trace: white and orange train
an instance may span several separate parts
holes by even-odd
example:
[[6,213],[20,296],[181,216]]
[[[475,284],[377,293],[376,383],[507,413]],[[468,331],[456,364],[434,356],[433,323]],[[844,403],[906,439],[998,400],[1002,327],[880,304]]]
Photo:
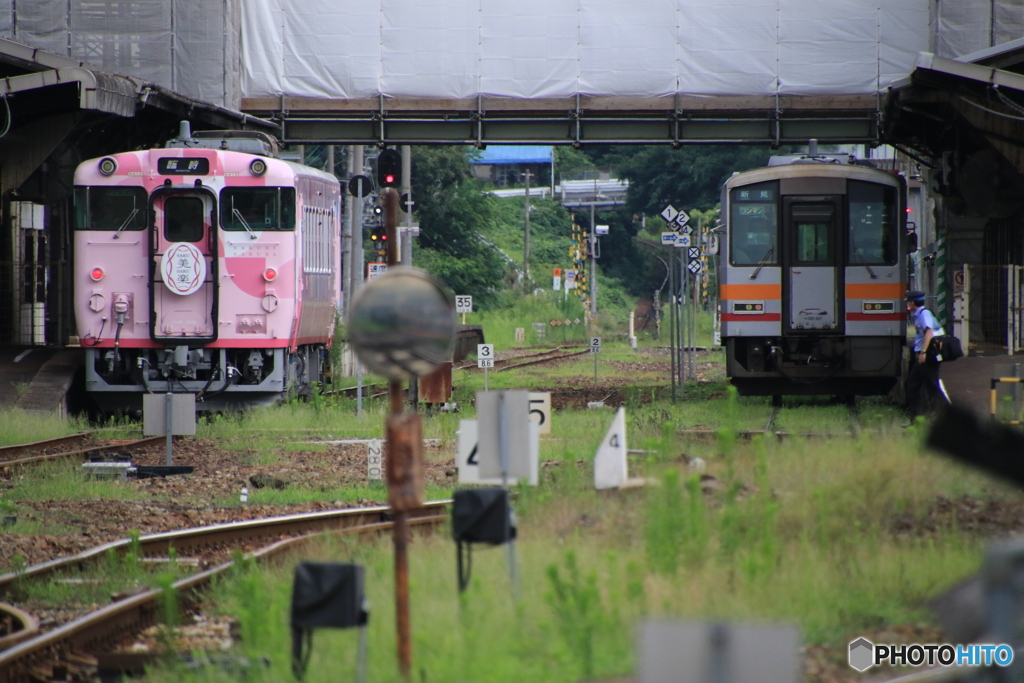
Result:
[[164,148],[116,154],[83,162],[75,173],[75,309],[80,343],[86,350],[86,389],[103,411],[140,409],[144,392],[196,393],[198,409],[213,410],[274,403],[292,392],[303,394],[323,378],[327,350],[332,343],[339,293],[341,186],[332,174],[277,158],[277,142],[262,134],[226,130],[191,134],[184,123],[180,135]]
[[904,298],[907,281],[906,183],[902,176],[874,168],[842,155],[779,158],[781,163],[733,175],[724,185],[722,202],[727,238],[720,258],[719,307],[721,341],[727,351],[726,372],[741,395],[772,395],[777,404],[785,394],[827,394],[846,397],[887,394],[902,376],[907,319]]

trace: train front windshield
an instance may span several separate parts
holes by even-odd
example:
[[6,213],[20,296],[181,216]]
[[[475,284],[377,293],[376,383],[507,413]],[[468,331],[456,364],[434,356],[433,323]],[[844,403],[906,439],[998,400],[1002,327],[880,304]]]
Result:
[[898,246],[897,193],[895,188],[871,183],[850,180],[848,184],[849,214],[849,264],[892,265],[897,264],[898,254]]
[[291,231],[295,229],[295,190],[291,187],[264,187],[258,188],[240,187],[238,188],[225,188],[221,193],[221,225],[225,231]]
[[777,200],[778,194],[778,184],[773,182],[732,189],[731,194],[731,209],[729,228],[731,251],[730,257],[733,264],[740,266],[755,266],[759,264],[775,264],[778,258],[777,240],[778,224]]
[[111,187],[97,186],[93,187],[79,186],[74,189],[75,205],[75,228],[79,230],[128,231],[144,230],[147,224],[147,193],[143,187]]

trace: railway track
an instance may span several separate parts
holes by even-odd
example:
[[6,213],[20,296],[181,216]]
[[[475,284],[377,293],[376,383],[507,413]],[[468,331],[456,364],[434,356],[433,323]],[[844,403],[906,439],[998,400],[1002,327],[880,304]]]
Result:
[[[6,596],[25,581],[49,581],[72,570],[81,570],[107,557],[110,552],[124,552],[134,546],[147,558],[197,567],[197,572],[172,584],[183,611],[200,601],[200,592],[213,578],[227,572],[235,562],[228,557],[242,547],[247,557],[260,561],[297,548],[321,534],[330,532],[352,534],[379,533],[392,528],[389,507],[368,507],[292,515],[188,529],[110,543],[72,557],[52,561],[0,576],[0,594]],[[118,652],[118,646],[156,622],[162,590],[144,588],[97,610],[83,614],[44,632],[31,614],[9,605],[0,604],[0,622],[16,626],[0,641],[0,683],[23,683],[64,680],[91,680],[99,670],[137,670],[160,653],[141,656]],[[409,513],[409,526],[435,526],[447,520],[446,507],[451,501],[433,501]]]
[[85,432],[79,434],[31,443],[0,447],[0,467],[28,465],[56,459],[79,457],[86,458],[99,454],[116,450],[123,451],[142,446],[146,446],[166,442],[166,436],[160,436],[124,441],[118,441],[96,446],[82,448],[81,446],[90,442],[90,436],[95,432]]
[[[736,430],[736,436],[740,438],[749,439],[759,435],[764,436],[770,435],[780,439],[792,436],[816,438],[842,438],[846,437],[859,438],[861,431],[857,410],[854,404],[847,405],[850,428],[848,432],[812,432],[808,431],[796,432],[775,429],[775,422],[782,408],[782,405],[773,405],[764,428],[759,430]],[[718,430],[710,429],[685,429],[676,431],[681,436],[698,439],[713,439],[718,438]]]
[[[508,370],[538,364],[557,361],[588,354],[590,353],[589,348],[585,348],[581,351],[565,351],[570,348],[579,348],[579,344],[569,346],[561,346],[541,352],[508,358],[495,360],[492,372]],[[455,369],[464,369],[473,370],[477,369],[476,361],[461,364]]]

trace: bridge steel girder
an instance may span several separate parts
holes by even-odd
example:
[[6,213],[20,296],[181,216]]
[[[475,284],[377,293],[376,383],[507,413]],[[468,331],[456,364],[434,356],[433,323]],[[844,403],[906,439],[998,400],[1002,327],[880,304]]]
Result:
[[447,99],[387,98],[352,100],[299,97],[259,97],[242,99],[241,110],[248,114],[277,121],[281,126],[283,143],[289,144],[384,144],[388,145],[465,144],[481,147],[491,144],[543,144],[580,146],[586,144],[673,144],[747,143],[772,145],[803,144],[813,138],[826,143],[880,144],[881,95],[851,95],[847,96],[742,96],[637,98],[580,96],[567,99],[515,99],[501,98]]

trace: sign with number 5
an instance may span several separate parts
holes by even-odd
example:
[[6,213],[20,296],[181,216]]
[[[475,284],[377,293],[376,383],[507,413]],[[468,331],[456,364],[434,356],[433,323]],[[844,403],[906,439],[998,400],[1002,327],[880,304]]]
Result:
[[456,313],[472,313],[472,296],[468,295],[458,295],[455,297],[456,305]]
[[551,396],[550,392],[530,392],[529,397],[529,415],[531,422],[537,425],[539,434],[547,434],[551,433]]

